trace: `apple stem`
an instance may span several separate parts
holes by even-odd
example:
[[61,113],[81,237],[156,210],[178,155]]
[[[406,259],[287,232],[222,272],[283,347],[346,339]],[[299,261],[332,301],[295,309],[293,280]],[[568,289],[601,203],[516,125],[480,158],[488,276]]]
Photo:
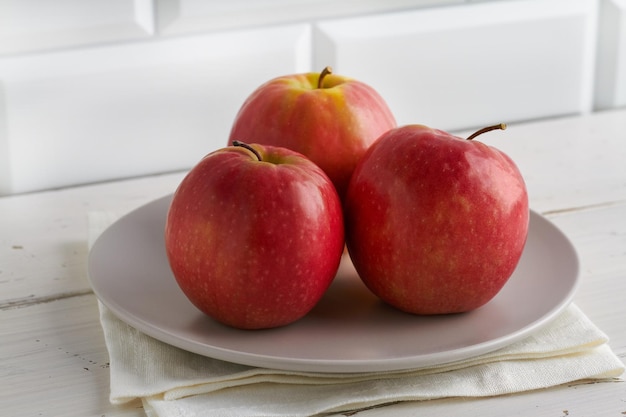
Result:
[[323,79],[328,75],[332,73],[332,67],[328,66],[326,66],[322,71],[320,74],[318,81],[317,88],[319,89],[323,88]]
[[259,161],[262,161],[262,158],[258,151],[248,144],[240,141],[234,140],[233,142],[233,146],[243,147],[251,152],[256,156]]
[[501,124],[492,125],[492,126],[485,127],[477,131],[468,137],[467,140],[471,140],[480,135],[487,132],[500,129],[501,130],[505,130],[507,126],[503,123],[499,123]]

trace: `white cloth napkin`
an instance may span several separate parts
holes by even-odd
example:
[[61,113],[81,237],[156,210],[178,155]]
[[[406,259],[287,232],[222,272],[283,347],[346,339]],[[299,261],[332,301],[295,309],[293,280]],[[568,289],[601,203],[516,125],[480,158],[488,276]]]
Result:
[[[425,400],[449,397],[473,397],[492,396],[556,386],[578,380],[617,378],[624,372],[624,365],[610,349],[607,336],[594,325],[576,305],[572,304],[552,323],[524,340],[496,351],[466,360],[444,365],[405,371],[385,373],[335,374],[285,371],[253,367],[226,362],[194,354],[160,342],[134,329],[115,317],[105,306],[99,303],[101,322],[110,359],[111,388],[110,401],[118,405],[140,397],[148,417],[255,416],[305,416],[359,409],[393,402]],[[109,213],[91,213],[90,218],[90,244],[117,216]]]

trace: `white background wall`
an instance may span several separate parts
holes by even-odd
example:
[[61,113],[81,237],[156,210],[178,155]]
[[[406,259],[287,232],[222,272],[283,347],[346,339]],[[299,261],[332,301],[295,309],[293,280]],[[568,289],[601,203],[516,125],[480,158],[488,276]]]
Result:
[[225,145],[234,115],[247,95],[265,80],[284,74],[319,70],[330,64],[336,72],[370,83],[388,102],[400,124],[423,123],[446,130],[463,130],[497,122],[513,123],[532,119],[577,114],[626,106],[626,0],[502,0],[480,1],[443,0],[0,0],[0,195],[25,192],[190,168],[206,153]]

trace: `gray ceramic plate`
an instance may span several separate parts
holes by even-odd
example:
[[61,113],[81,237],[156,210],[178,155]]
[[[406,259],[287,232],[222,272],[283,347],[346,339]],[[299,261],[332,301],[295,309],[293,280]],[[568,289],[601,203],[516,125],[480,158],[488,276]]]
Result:
[[242,331],[223,326],[202,313],[191,304],[179,288],[170,270],[165,253],[163,239],[164,225],[171,195],[152,202],[126,215],[105,231],[93,245],[88,262],[90,281],[97,296],[120,320],[161,341],[198,354],[241,364],[287,370],[322,372],[366,372],[401,370],[436,365],[468,358],[498,349],[521,339],[548,323],[570,303],[576,289],[579,273],[578,257],[569,240],[550,221],[531,211],[529,238],[524,253],[515,273],[497,296],[481,308],[466,314],[432,317],[420,317],[402,313],[380,302],[363,285],[356,274],[348,257],[344,256],[338,275],[321,302],[303,319],[283,328],[258,331]]

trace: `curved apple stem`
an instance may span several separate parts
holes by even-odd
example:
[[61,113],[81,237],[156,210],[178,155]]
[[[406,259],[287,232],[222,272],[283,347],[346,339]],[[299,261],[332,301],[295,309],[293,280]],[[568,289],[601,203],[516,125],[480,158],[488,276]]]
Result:
[[326,66],[321,72],[318,80],[317,89],[321,89],[323,85],[323,81],[326,76],[332,73],[332,67],[328,66]]
[[505,130],[507,126],[503,123],[502,123],[490,126],[481,129],[477,131],[468,137],[467,140],[471,140],[480,135],[487,132],[500,129],[501,130]]
[[259,161],[262,161],[262,158],[258,151],[248,144],[240,141],[234,140],[233,142],[233,146],[242,147],[250,151],[256,156]]

